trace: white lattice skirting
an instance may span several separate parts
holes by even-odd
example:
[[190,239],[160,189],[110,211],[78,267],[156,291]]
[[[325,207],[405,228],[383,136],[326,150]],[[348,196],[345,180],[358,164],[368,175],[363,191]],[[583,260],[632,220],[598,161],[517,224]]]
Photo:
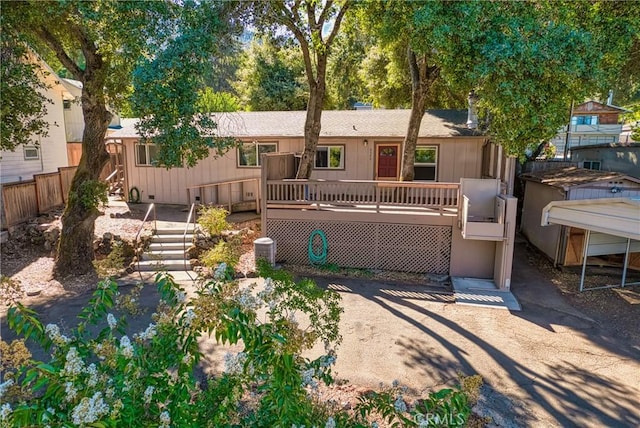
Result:
[[[423,273],[448,274],[451,255],[452,228],[448,226],[436,226],[401,224],[346,222],[327,222],[292,220],[267,220],[266,235],[276,241],[277,252],[276,256],[278,262],[304,265],[309,264],[308,255],[308,244],[311,233],[318,228],[325,233],[328,243],[328,251],[327,262],[343,267],[361,268]],[[316,253],[320,252],[321,240],[316,238],[313,243]]]

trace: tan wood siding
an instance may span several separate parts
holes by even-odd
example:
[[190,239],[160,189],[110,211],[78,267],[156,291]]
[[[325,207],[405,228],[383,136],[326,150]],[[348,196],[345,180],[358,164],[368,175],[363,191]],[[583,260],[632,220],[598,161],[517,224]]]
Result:
[[551,259],[555,259],[557,242],[560,236],[561,226],[557,225],[549,226],[541,226],[542,209],[551,201],[564,200],[563,192],[559,189],[550,186],[530,181],[526,181],[525,194],[523,204],[521,224],[521,230],[531,243],[537,247]]
[[[625,197],[634,198],[640,197],[640,184],[627,180],[614,180],[606,182],[593,183],[587,186],[576,187],[569,190],[567,200],[573,200],[592,199]],[[616,192],[611,192],[615,187]]]

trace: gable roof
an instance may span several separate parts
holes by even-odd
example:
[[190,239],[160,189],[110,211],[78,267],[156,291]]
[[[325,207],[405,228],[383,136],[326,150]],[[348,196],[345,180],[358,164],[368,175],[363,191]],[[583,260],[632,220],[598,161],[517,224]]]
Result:
[[578,186],[587,185],[596,182],[614,180],[628,180],[636,183],[640,183],[640,179],[635,178],[618,172],[612,172],[595,170],[573,167],[568,167],[544,171],[532,172],[520,175],[522,179],[539,183],[566,190]]
[[[377,110],[326,110],[322,115],[321,137],[405,137],[407,130],[410,113],[408,109],[388,110],[375,109]],[[217,113],[213,115],[218,124],[219,135],[230,136],[239,138],[304,137],[304,124],[307,111],[269,111],[267,112],[245,112]],[[482,136],[477,131],[466,128],[467,110],[430,110],[425,112],[418,137]],[[121,123],[123,128],[111,134],[109,138],[138,138],[139,136],[135,128],[138,119],[122,119]]]
[[589,100],[574,107],[573,111],[573,115],[587,114],[600,113],[621,113],[630,112],[627,109],[609,104],[605,104],[594,100]]

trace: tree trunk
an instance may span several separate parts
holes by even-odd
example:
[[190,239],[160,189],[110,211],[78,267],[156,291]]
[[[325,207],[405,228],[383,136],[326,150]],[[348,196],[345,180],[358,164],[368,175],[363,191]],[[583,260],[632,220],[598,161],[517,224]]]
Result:
[[407,132],[403,144],[403,149],[401,169],[401,181],[413,181],[415,175],[414,171],[415,155],[416,146],[422,119],[424,115],[427,96],[427,92],[439,74],[439,69],[435,66],[429,67],[424,56],[419,62],[414,52],[409,47],[408,56],[412,80],[412,104],[409,122]]
[[103,93],[103,82],[100,78],[97,82],[84,81],[82,95],[82,102],[84,121],[84,127],[81,158],[70,188],[68,201],[62,217],[62,228],[54,271],[55,278],[63,278],[72,275],[82,275],[93,271],[94,252],[93,247],[95,220],[100,214],[95,202],[100,197],[95,193],[99,190],[105,188],[98,186],[100,174],[109,157],[105,147],[105,137],[107,128],[112,116],[106,108]]

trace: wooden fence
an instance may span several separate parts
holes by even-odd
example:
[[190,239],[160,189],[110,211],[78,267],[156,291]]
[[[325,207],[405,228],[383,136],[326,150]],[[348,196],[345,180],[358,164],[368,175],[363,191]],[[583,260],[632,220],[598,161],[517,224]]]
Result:
[[66,201],[71,183],[77,167],[65,167],[59,169],[57,173],[40,174],[34,175],[34,179],[26,182],[2,184],[2,229],[17,225],[51,209],[63,205]]

